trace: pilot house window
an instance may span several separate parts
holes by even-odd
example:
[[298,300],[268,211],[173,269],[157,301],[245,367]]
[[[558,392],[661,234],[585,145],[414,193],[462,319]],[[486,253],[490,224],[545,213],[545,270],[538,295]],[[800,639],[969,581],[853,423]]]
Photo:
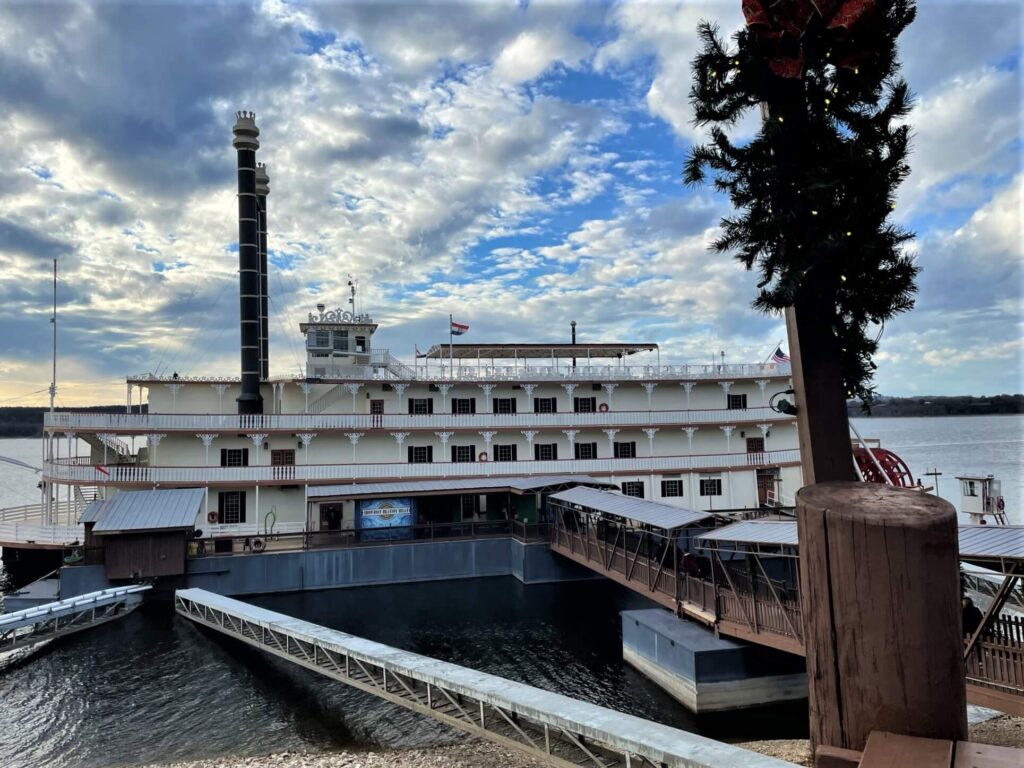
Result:
[[248,448],[240,449],[221,449],[220,456],[220,466],[225,467],[244,467],[248,466]]

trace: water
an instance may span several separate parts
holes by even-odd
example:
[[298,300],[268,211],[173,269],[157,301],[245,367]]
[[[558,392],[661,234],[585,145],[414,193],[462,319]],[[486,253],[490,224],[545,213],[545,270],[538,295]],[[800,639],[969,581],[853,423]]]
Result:
[[[173,616],[168,605],[153,605],[111,624],[66,639],[24,663],[0,673],[0,765],[10,768],[61,767],[101,768],[229,755],[250,755],[285,750],[326,750],[377,745],[397,747],[452,742],[461,736],[406,711],[193,626]],[[803,736],[808,719],[800,706],[697,719],[622,661],[618,611],[648,605],[640,596],[607,582],[525,586],[510,578],[264,596],[253,601],[274,610],[718,738]],[[991,473],[1001,478],[1011,520],[1022,524],[1024,416],[857,419],[857,427],[865,437],[876,437],[906,460],[916,477],[936,465],[943,473],[938,490],[958,505],[957,473]],[[36,502],[36,475],[0,463],[0,506]],[[37,463],[39,440],[2,439],[0,454]]]

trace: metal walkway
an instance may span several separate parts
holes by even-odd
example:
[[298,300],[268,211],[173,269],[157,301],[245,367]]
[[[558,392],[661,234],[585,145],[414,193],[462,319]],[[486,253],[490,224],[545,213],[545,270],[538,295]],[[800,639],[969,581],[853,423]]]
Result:
[[791,764],[693,734],[554,693],[340,632],[199,589],[176,591],[175,608],[182,616],[314,671],[477,736],[486,738],[563,768],[581,766],[645,766],[699,768],[794,768]]
[[140,593],[150,589],[150,585],[134,585],[89,593],[76,597],[14,612],[0,615],[0,654],[23,648],[93,627],[125,615],[135,608],[142,600]]

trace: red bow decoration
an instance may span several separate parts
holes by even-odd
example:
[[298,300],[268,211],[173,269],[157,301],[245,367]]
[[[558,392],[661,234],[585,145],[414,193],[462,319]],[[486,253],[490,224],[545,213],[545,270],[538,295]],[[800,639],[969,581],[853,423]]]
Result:
[[768,46],[768,65],[777,76],[798,80],[803,77],[804,61],[803,41],[813,21],[820,19],[820,28],[824,34],[833,38],[830,42],[833,52],[831,61],[839,67],[855,68],[864,54],[853,43],[852,34],[874,9],[875,0],[743,0],[742,6],[747,28]]

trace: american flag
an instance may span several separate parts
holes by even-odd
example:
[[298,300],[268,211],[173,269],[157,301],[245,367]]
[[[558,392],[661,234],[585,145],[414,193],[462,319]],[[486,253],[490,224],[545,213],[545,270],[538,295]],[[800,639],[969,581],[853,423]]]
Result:
[[781,346],[778,346],[776,350],[771,357],[772,362],[777,363],[791,362],[790,356],[781,350]]

